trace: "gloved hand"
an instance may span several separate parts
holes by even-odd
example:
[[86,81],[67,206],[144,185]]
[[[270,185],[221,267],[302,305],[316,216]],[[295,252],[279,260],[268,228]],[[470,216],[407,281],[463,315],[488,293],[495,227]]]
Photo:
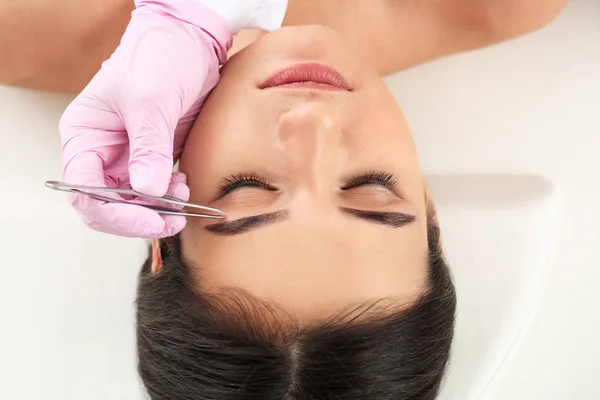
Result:
[[[188,132],[210,90],[215,86],[219,78],[219,66],[225,62],[233,33],[242,28],[252,10],[265,0],[136,0],[136,9],[119,47],[79,96],[70,104],[60,121],[60,132],[63,146],[62,157],[64,181],[68,183],[93,186],[128,187],[148,195],[161,196],[167,194],[187,201],[189,193],[183,174],[172,174],[174,161],[180,154]],[[70,194],[70,201],[83,220],[91,228],[106,233],[129,237],[158,238],[174,235],[185,226],[185,217],[163,216],[141,206],[107,203],[76,194]]]

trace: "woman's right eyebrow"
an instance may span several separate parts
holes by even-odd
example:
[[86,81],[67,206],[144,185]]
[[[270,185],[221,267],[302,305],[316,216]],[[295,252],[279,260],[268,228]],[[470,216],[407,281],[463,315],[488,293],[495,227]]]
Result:
[[204,229],[217,235],[226,236],[232,236],[237,235],[261,228],[265,226],[284,221],[288,216],[288,210],[281,210],[276,212],[247,217],[232,221],[228,221],[210,225],[204,227]]

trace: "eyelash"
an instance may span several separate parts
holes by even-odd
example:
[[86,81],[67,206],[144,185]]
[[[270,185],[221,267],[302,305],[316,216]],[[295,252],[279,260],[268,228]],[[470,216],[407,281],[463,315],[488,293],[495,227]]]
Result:
[[221,195],[222,197],[240,188],[245,187],[253,187],[262,189],[270,191],[277,191],[278,188],[268,183],[266,179],[259,175],[255,174],[239,174],[237,175],[233,175],[227,178],[223,181],[219,187]]
[[[238,189],[245,187],[253,187],[275,192],[279,189],[272,185],[263,177],[257,174],[252,173],[250,174],[239,174],[230,176],[223,181],[219,187],[221,196],[227,195]],[[349,190],[364,186],[382,186],[392,191],[397,185],[397,180],[392,174],[385,172],[368,172],[352,178],[340,189],[345,190]]]
[[382,186],[390,190],[392,190],[396,187],[397,183],[397,179],[392,174],[385,172],[368,172],[358,176],[357,176],[349,180],[341,189],[344,190],[348,190],[353,189],[364,186]]

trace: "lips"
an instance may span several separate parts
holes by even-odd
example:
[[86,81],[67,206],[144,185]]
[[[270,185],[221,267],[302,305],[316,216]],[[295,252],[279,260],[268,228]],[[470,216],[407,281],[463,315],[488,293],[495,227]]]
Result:
[[298,64],[284,69],[276,73],[258,86],[260,89],[275,88],[302,88],[324,90],[330,90],[349,91],[350,89],[348,82],[339,72],[332,68],[324,65],[312,63]]

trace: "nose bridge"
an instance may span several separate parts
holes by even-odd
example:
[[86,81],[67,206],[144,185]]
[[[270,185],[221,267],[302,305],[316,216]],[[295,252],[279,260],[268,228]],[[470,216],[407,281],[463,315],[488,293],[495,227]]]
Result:
[[329,185],[327,178],[331,178],[341,139],[341,127],[339,118],[335,111],[326,104],[315,102],[309,102],[292,109],[281,116],[279,123],[279,136],[285,150],[287,160],[291,163],[295,174],[299,177],[311,178],[313,184]]

